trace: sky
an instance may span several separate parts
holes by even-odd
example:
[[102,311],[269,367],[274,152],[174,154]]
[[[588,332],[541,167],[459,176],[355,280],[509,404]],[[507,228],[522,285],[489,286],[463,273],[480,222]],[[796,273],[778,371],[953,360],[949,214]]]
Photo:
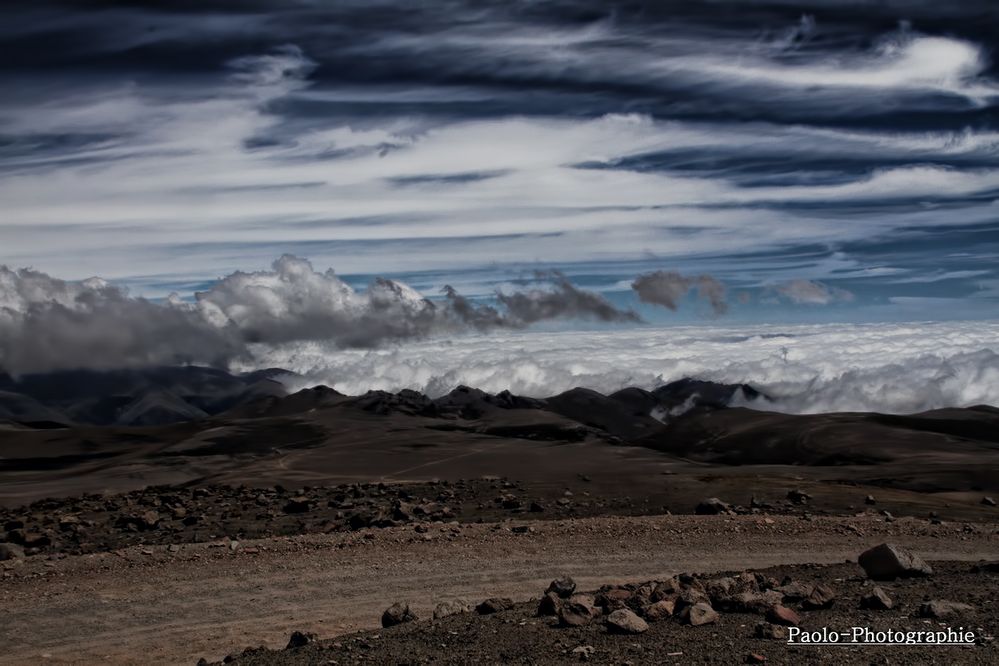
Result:
[[[36,334],[64,319],[98,341],[116,326],[137,337],[152,335],[131,320],[148,317],[146,298],[171,310],[153,317],[185,343],[161,353],[122,341],[136,363],[190,356],[200,346],[230,358],[233,345],[323,339],[349,349],[462,329],[629,329],[650,325],[732,325],[994,319],[999,311],[999,7],[994,1],[863,0],[623,2],[567,1],[238,0],[101,2],[39,0],[0,8],[0,266],[0,360],[32,345],[35,358],[57,355],[65,340]],[[203,322],[240,329],[241,340],[220,340]],[[66,317],[24,323],[55,303]],[[439,304],[437,314],[426,314],[419,298]]]

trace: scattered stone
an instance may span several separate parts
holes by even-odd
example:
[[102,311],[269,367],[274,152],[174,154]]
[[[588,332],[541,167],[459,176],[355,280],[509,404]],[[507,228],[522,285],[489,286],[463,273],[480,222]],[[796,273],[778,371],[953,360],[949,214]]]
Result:
[[578,646],[571,651],[571,654],[576,655],[580,661],[588,661],[593,656],[596,651],[594,647],[589,645],[585,645],[583,646]]
[[529,511],[535,513],[540,513],[545,511],[544,505],[539,502],[535,501],[529,505]]
[[309,499],[303,496],[300,496],[289,499],[283,507],[284,513],[289,514],[307,513],[311,508],[311,503]]
[[786,498],[794,504],[799,505],[807,504],[813,497],[797,488],[788,492]]
[[602,609],[605,613],[609,613],[615,610],[626,607],[629,600],[632,596],[632,591],[625,588],[613,587],[608,589],[602,589],[596,597],[596,605]]
[[714,515],[731,513],[731,509],[730,505],[717,498],[712,497],[702,501],[695,508],[695,514],[700,515]]
[[767,660],[765,656],[757,653],[749,653],[744,658],[744,663],[751,664],[761,663],[765,663]]
[[893,608],[894,602],[881,587],[874,587],[870,593],[861,598],[860,603],[860,608],[868,610],[889,610]]
[[989,496],[984,496],[981,501],[981,504],[994,507],[997,506],[996,500]]
[[0,561],[19,559],[23,559],[25,556],[24,549],[19,545],[12,543],[0,543]]
[[684,609],[682,618],[688,623],[693,626],[700,626],[717,622],[720,619],[718,614],[707,602],[700,602],[688,607]]
[[974,610],[974,607],[968,604],[956,602],[939,600],[932,600],[922,604],[919,609],[918,614],[920,617],[940,619],[956,615],[961,615]]
[[811,610],[826,609],[832,606],[836,598],[836,592],[829,587],[821,583],[817,583],[812,587],[810,592],[806,598],[802,601],[802,607],[807,610]]
[[895,544],[883,543],[864,552],[858,558],[858,562],[865,571],[868,577],[875,580],[892,580],[899,578],[932,575],[932,568],[919,557]]
[[556,579],[552,580],[545,593],[553,593],[563,599],[571,598],[576,589],[576,583],[570,576],[563,576]]
[[296,631],[291,634],[288,644],[285,649],[288,650],[303,647],[317,640],[317,636],[312,633],[307,633]]
[[607,623],[608,629],[611,633],[628,634],[638,634],[643,633],[648,630],[649,626],[646,621],[639,617],[629,609],[619,609],[612,612],[607,618]]
[[433,619],[438,620],[450,616],[470,611],[471,605],[466,600],[457,599],[445,601],[438,603],[433,612]]
[[578,595],[578,594],[561,604],[558,615],[560,625],[570,627],[577,627],[587,625],[595,618],[597,614],[592,597],[588,595]]
[[786,626],[798,626],[801,621],[800,616],[793,610],[782,605],[775,605],[768,610],[766,614],[766,618],[769,622]]
[[409,622],[415,621],[417,618],[416,614],[411,611],[408,603],[397,602],[384,611],[381,620],[382,626],[386,628]]
[[787,636],[787,630],[785,626],[766,622],[762,622],[755,625],[754,635],[758,638],[772,640],[786,640]]
[[478,614],[483,615],[492,614],[513,608],[514,604],[512,600],[508,598],[489,598],[477,605],[475,609]]
[[864,501],[866,505],[874,505],[877,503],[876,498],[872,495],[867,495]]

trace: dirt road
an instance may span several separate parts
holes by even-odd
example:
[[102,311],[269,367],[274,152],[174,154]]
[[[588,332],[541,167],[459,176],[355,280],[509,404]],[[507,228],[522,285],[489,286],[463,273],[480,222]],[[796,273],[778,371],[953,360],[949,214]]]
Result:
[[438,601],[458,596],[477,601],[487,596],[508,596],[520,601],[539,596],[549,580],[560,573],[571,573],[583,589],[612,581],[647,580],[684,571],[705,572],[795,563],[830,563],[853,559],[866,547],[888,540],[908,546],[928,559],[971,560],[996,557],[999,547],[995,525],[932,524],[909,518],[888,524],[874,517],[841,518],[659,516],[636,518],[608,517],[531,524],[535,532],[512,533],[508,525],[434,525],[423,535],[411,527],[249,542],[183,545],[174,553],[163,545],[52,561],[34,557],[6,570],[0,582],[0,663],[193,663],[201,656],[214,660],[250,645],[282,646],[293,629],[312,631],[324,637],[376,626],[383,608],[404,599],[424,618]]

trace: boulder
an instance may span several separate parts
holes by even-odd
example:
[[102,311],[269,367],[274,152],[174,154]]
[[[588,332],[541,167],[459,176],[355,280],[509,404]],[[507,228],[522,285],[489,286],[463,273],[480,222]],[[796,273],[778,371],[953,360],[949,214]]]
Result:
[[607,618],[607,623],[608,631],[612,633],[625,634],[638,634],[643,633],[648,630],[649,626],[645,621],[629,609],[619,609],[612,612]]
[[288,644],[285,649],[288,650],[303,647],[317,640],[317,636],[312,633],[307,633],[296,631],[291,634]]
[[717,498],[709,498],[700,502],[695,508],[695,514],[700,515],[714,515],[731,513],[731,506]]
[[882,588],[878,587],[874,587],[870,593],[861,598],[860,603],[860,608],[868,610],[890,610],[895,605],[892,600]]
[[956,602],[939,600],[932,600],[922,604],[919,609],[918,614],[921,617],[939,619],[950,617],[956,615],[962,615],[975,610],[974,607],[968,604]]
[[12,543],[0,543],[0,561],[19,559],[23,559],[25,556],[24,549],[19,545]]
[[782,605],[775,605],[766,612],[766,618],[769,622],[786,626],[798,626],[801,621],[800,616],[793,610]]
[[581,595],[577,594],[562,603],[558,614],[559,622],[562,626],[571,627],[575,627],[587,625],[597,616],[598,612],[595,607],[593,598],[588,595]]
[[409,622],[415,621],[417,618],[416,614],[412,611],[407,603],[397,602],[384,611],[381,620],[382,626],[386,628]]
[[563,600],[558,595],[553,592],[546,592],[539,603],[536,615],[540,617],[557,616]]
[[647,621],[654,622],[665,619],[673,615],[676,605],[674,600],[670,599],[662,599],[647,606],[644,610],[643,615]]
[[478,614],[483,615],[492,614],[510,609],[514,606],[514,602],[508,598],[489,598],[477,605],[475,609]]
[[445,601],[438,603],[433,612],[433,619],[438,620],[450,616],[466,612],[471,609],[471,604],[464,600],[458,599]]
[[809,610],[827,609],[832,606],[836,598],[836,592],[828,586],[821,583],[816,583],[811,589],[809,593],[802,601],[802,608]]
[[883,543],[864,552],[858,557],[858,562],[865,571],[868,577],[875,580],[893,580],[897,578],[902,578],[929,575],[933,573],[932,568],[919,557],[895,544]]
[[570,598],[576,589],[576,583],[570,576],[563,576],[562,577],[552,580],[545,593],[553,593],[563,599]]
[[707,602],[700,602],[684,609],[682,617],[686,622],[693,626],[698,626],[715,623],[719,620],[719,615]]

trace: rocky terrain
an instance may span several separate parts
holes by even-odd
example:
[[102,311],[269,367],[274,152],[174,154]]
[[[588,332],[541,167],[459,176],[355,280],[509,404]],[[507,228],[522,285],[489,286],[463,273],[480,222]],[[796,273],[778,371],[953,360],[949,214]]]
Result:
[[[894,648],[789,648],[777,636],[792,620],[807,628],[865,622],[896,628],[970,622],[982,638],[973,648],[946,648],[948,663],[994,663],[992,600],[999,596],[994,565],[973,564],[998,553],[999,410],[984,406],[911,415],[853,414],[792,415],[746,408],[777,408],[778,402],[749,386],[685,380],[647,391],[631,387],[609,395],[579,388],[543,400],[461,387],[435,399],[413,391],[347,396],[323,386],[286,394],[279,369],[238,376],[202,367],[112,372],[0,378],[0,641],[10,663],[193,663],[199,658],[247,663],[640,663],[760,661],[928,663],[923,654]],[[855,564],[861,552],[886,541],[919,556],[889,556],[920,569],[918,557],[932,560],[932,575],[876,584]],[[572,596],[557,584],[546,597],[548,580],[570,574],[581,591]]]
[[[404,664],[525,663],[829,663],[933,663],[992,664],[999,658],[995,641],[994,593],[999,589],[999,563],[919,563],[920,569],[907,568],[891,557],[895,569],[873,581],[869,572],[855,564],[816,566],[790,566],[706,575],[683,574],[656,581],[606,585],[582,593],[571,577],[560,577],[538,592],[541,599],[519,604],[501,596],[472,601],[454,599],[438,602],[431,617],[421,618],[403,601],[386,608],[380,629],[323,640],[310,632],[293,632],[283,650],[252,647],[226,657],[222,663],[254,665],[380,663]],[[917,632],[958,625],[974,633],[972,644],[964,647],[826,646],[787,646],[792,627],[811,634],[825,627],[836,632],[859,626],[881,631]]]

